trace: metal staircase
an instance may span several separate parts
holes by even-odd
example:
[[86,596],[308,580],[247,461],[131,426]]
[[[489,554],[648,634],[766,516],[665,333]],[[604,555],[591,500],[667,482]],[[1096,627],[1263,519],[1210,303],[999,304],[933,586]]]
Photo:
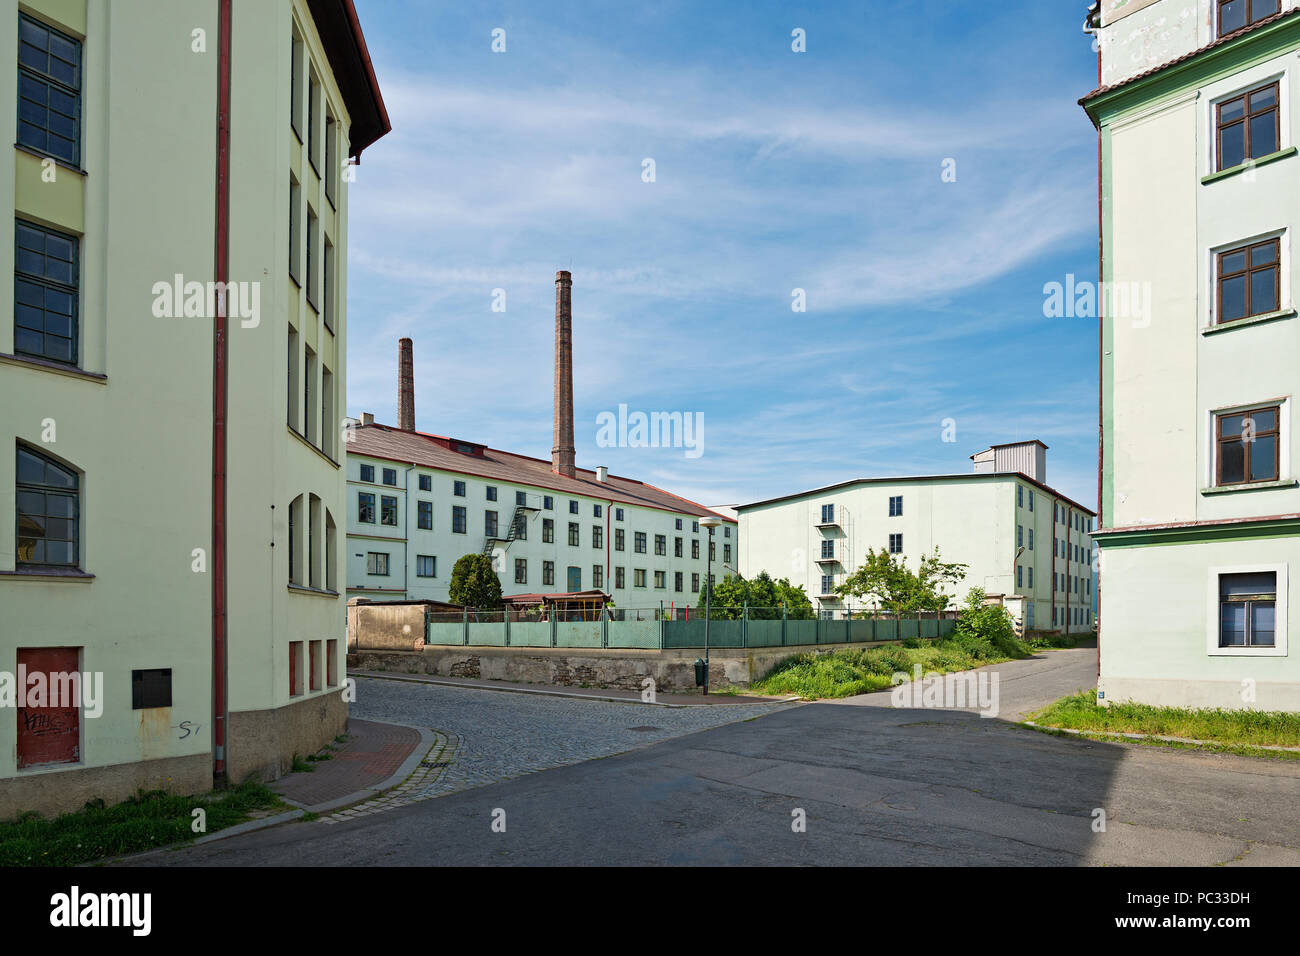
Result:
[[[540,496],[528,495],[525,504],[517,505],[508,526],[507,535],[486,536],[482,554],[490,557],[498,544],[504,544],[506,548],[517,538],[519,529],[531,514],[540,511]],[[537,503],[532,500],[538,498]]]

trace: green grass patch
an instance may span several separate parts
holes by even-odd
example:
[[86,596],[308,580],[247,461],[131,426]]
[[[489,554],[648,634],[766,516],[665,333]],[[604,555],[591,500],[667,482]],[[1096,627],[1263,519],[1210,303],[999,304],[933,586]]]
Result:
[[11,822],[0,822],[0,867],[37,866],[71,866],[103,858],[139,852],[184,841],[203,835],[192,832],[193,810],[201,807],[206,813],[206,834],[249,820],[254,812],[276,808],[283,805],[276,793],[260,783],[249,783],[231,789],[192,796],[173,795],[163,791],[139,792],[137,796],[109,808],[100,801],[88,803],[83,810],[48,819],[31,812]]
[[1112,703],[1104,708],[1097,704],[1094,690],[1081,690],[1057,701],[1027,718],[1036,724],[1065,729],[1169,736],[1209,741],[1226,747],[1276,746],[1300,748],[1300,714],[1249,710],[1189,709],[1129,703]]
[[924,674],[944,674],[1031,656],[1032,648],[1012,637],[999,636],[991,640],[968,634],[958,633],[941,641],[910,641],[873,648],[798,654],[781,660],[761,679],[750,687],[753,692],[766,695],[796,694],[807,699],[839,698],[882,690],[893,686],[893,673],[904,672],[910,680],[918,663]]

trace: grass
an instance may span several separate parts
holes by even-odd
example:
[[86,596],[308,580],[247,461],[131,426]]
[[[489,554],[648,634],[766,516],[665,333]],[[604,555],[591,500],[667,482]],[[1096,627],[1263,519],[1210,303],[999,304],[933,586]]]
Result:
[[853,649],[820,654],[802,653],[781,660],[761,679],[751,686],[751,692],[767,695],[795,694],[807,699],[839,698],[886,689],[893,685],[892,675],[896,672],[906,673],[910,680],[915,665],[920,664],[924,674],[942,674],[1030,656],[1033,650],[1029,646],[1013,638],[1000,639],[994,642],[969,636],[956,635],[938,642],[909,639],[901,643],[866,649]]
[[0,822],[0,867],[37,866],[71,866],[108,857],[134,853],[189,840],[198,835],[192,831],[193,809],[202,808],[206,811],[206,834],[249,820],[255,811],[273,809],[282,805],[278,795],[260,783],[249,783],[227,790],[192,796],[175,795],[162,791],[145,792],[109,808],[100,801],[88,803],[83,810],[48,819],[31,812],[11,822]]
[[1081,690],[1052,704],[1027,718],[1036,724],[1057,728],[1088,731],[1158,735],[1209,741],[1216,745],[1235,748],[1269,746],[1300,747],[1300,714],[1249,710],[1188,709],[1129,703],[1112,703],[1107,707],[1098,706],[1093,690]]

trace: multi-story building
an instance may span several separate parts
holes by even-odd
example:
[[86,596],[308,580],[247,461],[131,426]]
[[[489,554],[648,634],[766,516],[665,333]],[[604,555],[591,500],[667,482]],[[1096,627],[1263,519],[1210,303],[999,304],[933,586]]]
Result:
[[[709,535],[698,519],[716,514],[710,509],[643,482],[608,474],[607,468],[580,469],[574,464],[569,273],[557,276],[556,409],[552,460],[548,461],[493,449],[476,442],[416,431],[410,339],[402,339],[399,348],[399,422],[396,428],[375,423],[368,413],[350,433],[348,444],[347,590],[350,596],[379,600],[450,600],[449,583],[455,560],[478,551],[492,558],[504,595],[572,593],[587,590],[601,590],[622,610],[695,606],[706,574]],[[734,519],[721,514],[724,523],[713,532],[713,573],[715,580],[736,569],[737,527]]]
[[114,802],[144,787],[196,792],[219,778],[271,777],[339,732],[347,717],[339,691],[346,655],[341,526],[346,492],[338,421],[345,382],[347,161],[387,131],[388,122],[351,1],[248,0],[0,1],[0,47],[11,52],[0,77],[0,122],[15,130],[16,146],[0,158],[0,182],[14,221],[0,239],[0,296],[14,303],[13,319],[0,324],[0,566],[0,673],[82,673],[103,684],[96,705],[0,706],[0,817],[28,809],[75,809],[94,796]]
[[1300,556],[1300,449],[1293,440],[1295,396],[1300,389],[1300,319],[1296,318],[1294,234],[1300,223],[1300,112],[1300,11],[1296,0],[1129,0],[1106,0],[1090,12],[1087,28],[1099,41],[1099,86],[1081,101],[1099,131],[1100,271],[1110,306],[1100,328],[1101,457],[1099,542],[1102,576],[1099,698],[1171,705],[1300,710],[1300,658],[1289,653],[1289,605],[1299,586],[1288,570]]
[[834,590],[863,563],[869,550],[901,555],[914,570],[920,557],[938,550],[943,561],[968,565],[964,578],[952,596],[952,606],[960,605],[972,586],[1006,599],[1013,610],[1023,606],[1022,624],[1026,629],[1082,632],[1091,628],[1094,595],[1091,533],[1093,511],[1046,486],[1046,445],[1033,441],[994,446],[974,456],[974,473],[918,477],[858,479],[808,491],[738,506],[741,544],[738,568],[748,578],[764,571],[804,587],[820,611],[833,614],[853,607]]

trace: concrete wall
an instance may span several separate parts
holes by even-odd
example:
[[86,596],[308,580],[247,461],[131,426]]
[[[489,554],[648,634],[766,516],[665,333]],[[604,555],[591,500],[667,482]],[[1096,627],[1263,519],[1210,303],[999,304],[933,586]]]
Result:
[[338,690],[283,706],[257,711],[232,712],[230,719],[230,745],[228,759],[228,774],[231,781],[237,783],[249,780],[270,781],[290,771],[295,755],[305,756],[317,751],[347,729],[348,708]]
[[424,604],[399,605],[361,605],[348,606],[348,650],[411,650],[423,645],[425,638],[425,608]]

